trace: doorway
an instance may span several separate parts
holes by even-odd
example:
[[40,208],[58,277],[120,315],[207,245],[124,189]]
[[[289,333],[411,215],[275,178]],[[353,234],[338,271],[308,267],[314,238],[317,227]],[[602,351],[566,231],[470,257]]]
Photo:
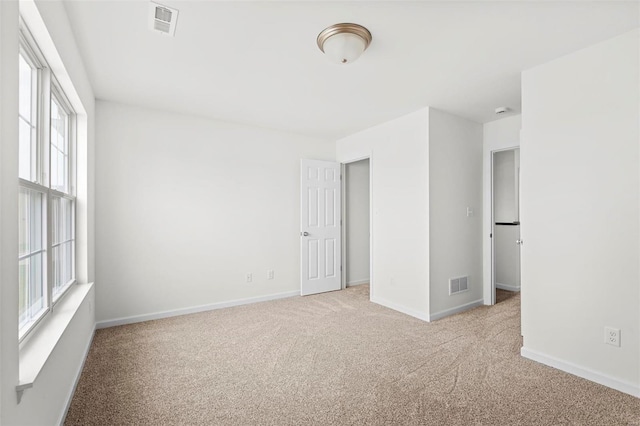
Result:
[[370,203],[370,161],[368,157],[360,160],[343,164],[343,209],[342,213],[343,223],[343,254],[342,289],[359,285],[369,285],[371,281],[371,272]]
[[492,273],[492,304],[499,303],[511,297],[520,291],[520,206],[520,148],[510,148],[492,152]]

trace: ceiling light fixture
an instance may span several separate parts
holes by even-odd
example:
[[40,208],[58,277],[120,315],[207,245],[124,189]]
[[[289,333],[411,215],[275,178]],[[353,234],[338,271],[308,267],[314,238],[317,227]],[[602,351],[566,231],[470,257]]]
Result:
[[366,28],[360,25],[351,23],[339,23],[326,28],[317,36],[317,43],[320,50],[326,54],[333,62],[347,64],[354,61],[365,51],[372,41],[372,35]]

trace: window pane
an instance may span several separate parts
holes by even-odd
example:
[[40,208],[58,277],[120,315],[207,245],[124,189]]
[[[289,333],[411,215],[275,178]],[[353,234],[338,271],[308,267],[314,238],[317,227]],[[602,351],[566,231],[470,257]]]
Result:
[[35,321],[44,311],[46,307],[46,291],[44,279],[44,272],[43,263],[44,257],[42,252],[20,261],[19,266],[19,328],[22,329]]
[[35,72],[20,53],[19,58],[19,114],[28,121],[32,121],[32,102],[33,96],[32,87],[33,77]]
[[52,244],[56,245],[72,239],[73,237],[73,208],[74,202],[68,199],[54,196],[52,198]]
[[30,289],[29,308],[31,312],[31,318],[36,319],[38,313],[46,306],[45,293],[43,274],[43,253],[36,254],[30,258],[30,279],[29,283]]
[[74,202],[68,199],[54,196],[52,199],[52,236],[53,240],[52,247],[52,262],[53,292],[54,298],[65,289],[70,282],[75,278],[74,265],[75,248],[74,233]]
[[19,197],[19,251],[21,260],[19,262],[19,323],[21,329],[36,320],[46,307],[46,291],[44,275],[44,262],[45,258],[44,245],[44,237],[45,194],[25,188],[20,188]]
[[19,322],[21,328],[27,321],[28,294],[29,272],[29,258],[19,261]]
[[68,131],[69,118],[56,97],[52,94],[51,111],[51,129],[50,133],[51,155],[51,187],[59,191],[69,193],[69,144]]
[[29,235],[29,217],[28,213],[29,199],[29,191],[21,188],[19,194],[19,256],[22,256],[30,252]]
[[51,236],[53,245],[60,243],[62,239],[59,233],[60,209],[61,199],[60,197],[52,197],[51,207],[52,227],[52,232]]
[[20,188],[19,199],[19,250],[20,256],[36,252],[43,249],[44,235],[44,229],[43,225],[44,215],[44,204],[45,194],[24,188]]
[[44,215],[44,194],[34,191],[30,191],[29,200],[29,239],[31,252],[34,252],[43,249],[44,235],[44,229],[43,225]]
[[52,248],[52,271],[53,287],[53,291],[54,297],[59,292],[60,282],[62,281],[61,270],[61,246],[57,246]]
[[58,151],[57,153],[58,160],[57,162],[58,166],[56,170],[57,172],[57,179],[58,185],[54,186],[54,188],[62,192],[67,192],[65,169],[66,168],[64,154]]
[[50,165],[51,183],[51,187],[55,189],[58,181],[58,177],[57,173],[58,167],[58,160],[57,151],[52,144],[50,153],[51,159]]
[[65,247],[66,253],[66,260],[65,264],[66,270],[65,280],[67,284],[75,279],[75,241],[74,240],[67,242]]
[[36,81],[37,70],[31,67],[23,55],[21,53],[19,56],[19,177],[28,180],[36,182],[37,178],[37,156],[36,135],[35,96],[37,88]]
[[75,227],[74,218],[74,202],[67,199],[63,199],[64,212],[65,228],[64,226],[65,232],[65,239],[68,240],[74,239],[75,234],[74,231]]
[[31,125],[19,117],[19,177],[31,181],[35,181],[35,166],[34,168],[36,158],[35,145],[35,132]]
[[74,273],[73,269],[74,249],[75,241],[68,241],[52,249],[53,251],[53,276],[54,282],[53,291],[54,297],[61,293],[74,278]]

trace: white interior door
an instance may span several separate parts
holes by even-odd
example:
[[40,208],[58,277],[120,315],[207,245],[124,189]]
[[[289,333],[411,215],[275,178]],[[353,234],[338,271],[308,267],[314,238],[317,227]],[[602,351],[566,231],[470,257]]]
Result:
[[520,208],[519,204],[520,190],[519,186],[520,156],[520,148],[508,148],[492,152],[491,159],[491,212],[492,216],[491,221],[492,233],[491,231],[492,266],[491,277],[492,281],[491,298],[491,303],[496,304],[496,296],[495,291],[496,287],[512,291],[519,291],[520,287]]
[[301,214],[300,221],[301,225],[300,236],[301,270],[301,295],[307,295],[341,289],[341,198],[340,167],[339,163],[314,160],[301,160]]

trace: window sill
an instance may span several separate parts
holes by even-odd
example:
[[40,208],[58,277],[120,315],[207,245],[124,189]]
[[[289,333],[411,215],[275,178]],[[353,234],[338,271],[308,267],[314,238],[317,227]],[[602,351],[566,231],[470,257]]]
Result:
[[19,351],[19,381],[16,389],[19,403],[24,390],[33,387],[34,383],[81,305],[94,284],[75,284],[68,292],[55,306],[53,311],[43,324],[24,342]]

